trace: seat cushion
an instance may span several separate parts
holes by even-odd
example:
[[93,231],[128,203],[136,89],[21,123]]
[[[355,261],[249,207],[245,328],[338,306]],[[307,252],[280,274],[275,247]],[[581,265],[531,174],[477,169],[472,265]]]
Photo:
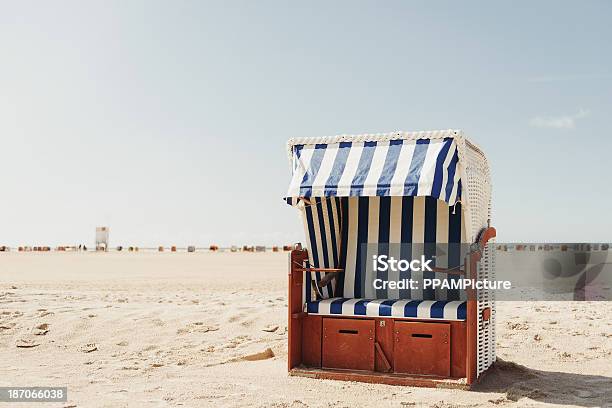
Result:
[[463,301],[446,301],[412,300],[374,299],[341,298],[337,297],[328,299],[307,302],[305,308],[307,313],[311,314],[326,315],[359,316],[384,317],[429,319],[452,320],[466,320],[466,312],[467,302]]

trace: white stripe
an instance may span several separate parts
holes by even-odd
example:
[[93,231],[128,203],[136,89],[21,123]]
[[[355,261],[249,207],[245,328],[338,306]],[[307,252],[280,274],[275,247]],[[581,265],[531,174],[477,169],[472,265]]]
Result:
[[[449,217],[449,206],[443,201],[437,199],[436,206],[436,263],[435,261],[436,267],[443,268],[448,268],[448,239]],[[435,288],[435,299],[440,300],[448,300],[448,292],[446,288]],[[449,277],[447,274],[439,272],[435,272],[435,279],[445,280]]]
[[325,184],[331,172],[337,154],[339,150],[339,144],[333,145],[328,145],[325,151],[319,170],[315,179],[312,186],[312,196],[324,196]]
[[335,267],[333,260],[333,252],[330,221],[328,209],[328,204],[329,198],[324,198],[321,203],[322,209],[322,213],[324,220],[324,226],[326,238],[327,248],[326,247],[328,263],[325,267],[331,268]]
[[330,311],[331,303],[336,300],[341,298],[328,298],[330,299],[321,300],[318,305],[318,313],[321,314],[330,314]]
[[395,317],[405,317],[404,315],[404,311],[405,305],[409,303],[411,301],[409,300],[399,300],[392,305],[392,316]]
[[381,303],[385,301],[385,299],[376,299],[378,300],[373,300],[369,302],[366,306],[366,316],[379,316],[379,308]]
[[[324,266],[332,268],[337,267],[334,263],[333,254],[334,253],[332,243],[332,239],[330,227],[330,222],[328,208],[328,204],[329,198],[324,198],[321,205],[323,214],[327,248],[324,249],[327,251],[327,255],[328,263]],[[327,286],[323,289],[325,289],[326,297],[333,296],[333,293],[329,293]],[[335,278],[331,283],[332,289],[334,286]],[[327,273],[322,273],[321,276],[324,277]]]
[[[424,253],[424,232],[425,228],[424,224],[425,210],[425,197],[414,197],[413,202],[413,218],[412,241],[412,259],[419,259]],[[411,271],[411,278],[415,281],[421,282],[420,283],[417,288],[411,289],[410,297],[413,299],[418,300],[423,298],[423,272],[419,271]]]
[[452,319],[457,320],[458,316],[457,315],[458,309],[462,302],[460,301],[452,301],[447,303],[444,307],[443,312],[443,318],[446,319]]
[[418,182],[418,194],[421,196],[429,196],[431,193],[434,177],[437,159],[440,152],[443,146],[443,142],[439,141],[435,142],[431,140],[428,146]]
[[[401,243],[402,209],[402,197],[391,197],[390,212],[390,223],[389,246],[389,256],[392,256],[396,259],[400,259],[401,251]],[[388,273],[388,281],[399,281],[400,277],[400,273],[397,269],[393,271],[391,269]],[[399,299],[399,289],[395,288],[396,289],[387,289],[388,297],[392,299]]]
[[354,315],[354,305],[362,299],[358,298],[354,298],[346,301],[342,304],[342,314],[345,315]]
[[345,274],[344,291],[343,295],[349,298],[354,296],[355,274],[357,243],[358,203],[358,197],[350,197],[348,200],[348,205],[349,209],[348,214],[348,237]]
[[[379,229],[380,197],[369,197],[368,218],[368,233],[365,258],[366,264],[365,272],[364,296],[367,298],[376,298],[376,291],[373,285],[376,276],[372,267],[372,259],[374,255],[377,255],[378,249],[376,243],[378,243]],[[362,248],[357,249],[361,250]]]
[[407,143],[404,140],[398,157],[396,169],[391,181],[390,195],[397,196],[402,196],[404,192],[405,182],[409,172],[411,163],[415,148],[415,142]]
[[287,194],[287,197],[300,197],[300,189],[302,180],[309,167],[310,163],[314,150],[314,146],[309,147],[305,146],[301,149],[301,154],[299,160],[295,159],[295,153],[294,158],[297,162]]
[[322,241],[320,231],[320,226],[319,222],[317,206],[322,204],[317,204],[312,206],[312,211],[313,227],[314,229],[318,259],[318,264],[313,264],[313,267],[324,267],[324,260],[323,253],[324,249],[322,245]]
[[342,176],[338,182],[337,195],[340,196],[348,196],[350,192],[352,181],[358,169],[360,158],[364,148],[364,143],[353,143],[349,151],[346,163]]
[[[341,232],[340,228],[341,222],[340,217],[341,211],[339,207],[340,205],[340,198],[333,198],[332,211],[334,222],[334,228],[336,240],[336,246],[338,262],[340,261],[340,256],[342,248],[341,247]],[[338,267],[340,265],[334,265],[334,267]]]
[[420,303],[417,307],[417,318],[430,318],[431,316],[431,309],[432,305],[437,301],[425,300]]
[[367,176],[364,182],[364,188],[361,195],[366,196],[376,196],[377,186],[384,167],[385,161],[389,146],[389,142],[379,142],[376,146],[374,152],[370,168]]

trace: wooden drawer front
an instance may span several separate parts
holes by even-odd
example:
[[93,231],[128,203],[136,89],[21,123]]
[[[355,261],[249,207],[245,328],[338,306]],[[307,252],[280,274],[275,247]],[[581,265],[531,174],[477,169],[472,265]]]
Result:
[[449,377],[450,373],[450,325],[445,323],[401,322],[395,321],[394,372],[403,373]]
[[373,371],[375,363],[374,356],[374,352],[375,320],[369,320],[345,319],[323,318],[323,327],[322,364],[324,368],[340,368],[345,369],[368,370]]

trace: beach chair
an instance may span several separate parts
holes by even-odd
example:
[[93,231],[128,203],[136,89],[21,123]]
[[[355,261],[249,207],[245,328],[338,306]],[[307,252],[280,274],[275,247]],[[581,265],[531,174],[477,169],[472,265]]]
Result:
[[[493,239],[496,234],[490,223],[490,179],[488,163],[482,151],[459,131],[441,131],[292,139],[287,143],[293,174],[285,201],[300,210],[306,238],[305,249],[298,245],[290,252],[288,312],[288,368],[290,375],[365,382],[435,387],[470,388],[495,360],[495,305],[493,293],[485,290],[446,288],[426,289],[421,285],[425,279],[494,279]],[[413,257],[419,251],[434,261],[432,271],[371,271],[367,265],[378,252],[399,254],[401,259]],[[417,288],[374,287],[373,280],[398,282],[409,277],[418,283]]]

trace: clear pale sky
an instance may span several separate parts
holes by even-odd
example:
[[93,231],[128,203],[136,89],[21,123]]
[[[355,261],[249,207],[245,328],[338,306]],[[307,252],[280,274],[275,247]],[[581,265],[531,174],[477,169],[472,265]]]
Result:
[[289,137],[460,128],[483,147],[492,165],[494,189],[494,221],[500,241],[612,241],[611,125],[612,113],[612,3],[601,1],[573,2],[373,2],[171,1],[30,2],[0,1],[0,245],[93,243],[95,225],[110,225],[111,245],[285,243],[303,239],[297,211],[282,202],[291,174],[284,144]]

